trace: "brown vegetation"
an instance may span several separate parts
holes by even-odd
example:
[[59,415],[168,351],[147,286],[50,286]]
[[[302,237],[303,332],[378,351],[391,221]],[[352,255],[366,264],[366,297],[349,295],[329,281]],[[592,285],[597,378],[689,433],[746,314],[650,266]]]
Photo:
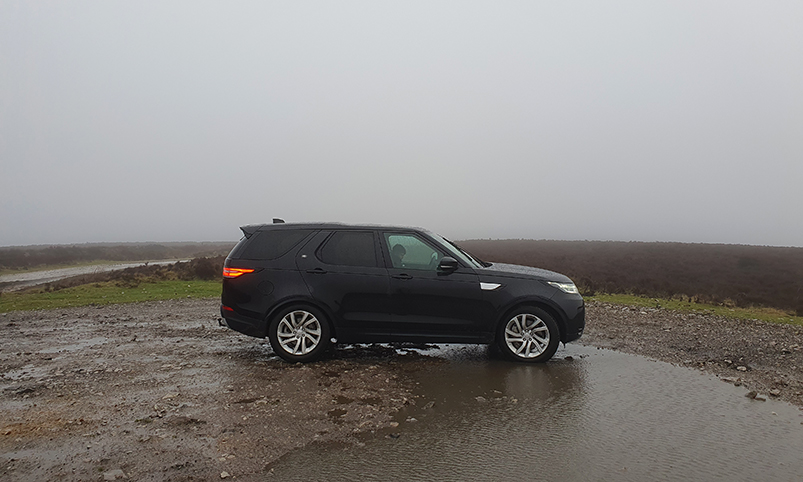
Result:
[[584,294],[605,293],[622,293],[680,299],[744,307],[765,306],[794,311],[803,316],[803,248],[702,244],[582,241],[512,240],[470,240],[459,243],[467,250],[485,260],[539,267],[563,273],[571,277]]

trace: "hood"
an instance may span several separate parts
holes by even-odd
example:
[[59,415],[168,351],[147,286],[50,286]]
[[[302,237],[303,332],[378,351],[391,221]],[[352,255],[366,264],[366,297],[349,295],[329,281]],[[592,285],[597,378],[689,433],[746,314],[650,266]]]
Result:
[[500,263],[494,263],[489,267],[477,271],[480,273],[506,277],[517,278],[538,279],[546,281],[567,282],[571,282],[571,279],[564,275],[551,271],[543,269],[525,266]]

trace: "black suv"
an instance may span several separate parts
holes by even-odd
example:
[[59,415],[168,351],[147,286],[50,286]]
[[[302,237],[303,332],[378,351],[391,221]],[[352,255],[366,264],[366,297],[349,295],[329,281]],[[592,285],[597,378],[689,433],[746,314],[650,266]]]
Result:
[[319,360],[333,340],[340,343],[407,342],[496,344],[507,358],[524,362],[545,362],[553,356],[560,341],[565,343],[580,338],[584,328],[584,301],[572,281],[562,274],[535,268],[481,261],[445,238],[424,229],[388,226],[329,224],[277,224],[242,226],[244,236],[227,257],[224,265],[221,313],[226,326],[244,334],[261,338],[268,337],[275,353],[292,363]]

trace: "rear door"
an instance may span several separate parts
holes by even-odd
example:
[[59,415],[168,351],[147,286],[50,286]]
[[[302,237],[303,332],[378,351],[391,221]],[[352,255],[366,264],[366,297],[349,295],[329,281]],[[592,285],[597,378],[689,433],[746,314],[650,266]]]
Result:
[[328,308],[334,319],[338,340],[346,342],[386,333],[391,319],[389,296],[389,278],[379,248],[378,234],[369,230],[333,230],[321,232],[297,254],[296,263],[313,297]]

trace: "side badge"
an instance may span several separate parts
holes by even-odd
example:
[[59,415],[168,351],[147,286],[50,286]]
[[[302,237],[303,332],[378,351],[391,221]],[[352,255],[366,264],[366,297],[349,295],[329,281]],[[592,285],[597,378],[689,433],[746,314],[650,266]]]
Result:
[[497,283],[490,283],[480,282],[480,286],[481,290],[489,290],[487,291],[495,290],[501,286],[501,284]]

